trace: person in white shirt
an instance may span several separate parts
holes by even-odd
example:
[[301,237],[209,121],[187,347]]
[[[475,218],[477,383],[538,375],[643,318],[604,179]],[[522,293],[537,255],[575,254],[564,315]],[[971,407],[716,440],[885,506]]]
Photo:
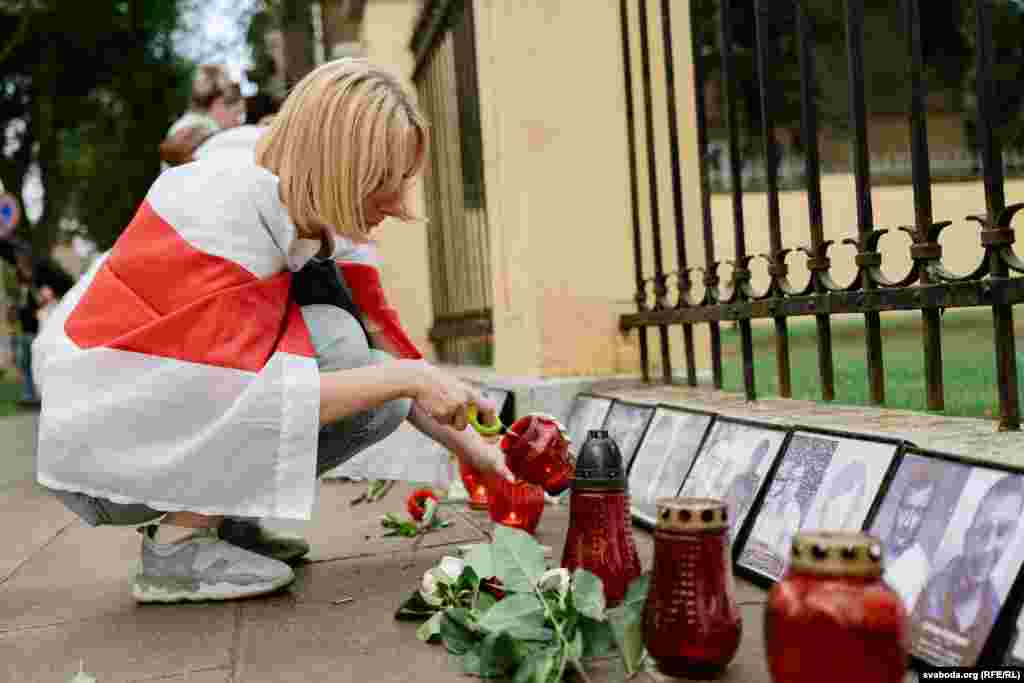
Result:
[[197,148],[213,135],[240,125],[245,121],[245,102],[238,84],[232,80],[224,65],[205,64],[198,67],[193,80],[190,109],[171,125],[160,148],[160,154],[165,168],[190,162]]

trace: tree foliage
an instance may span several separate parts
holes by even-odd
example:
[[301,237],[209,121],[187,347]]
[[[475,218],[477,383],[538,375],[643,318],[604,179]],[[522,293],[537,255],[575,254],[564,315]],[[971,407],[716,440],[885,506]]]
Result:
[[169,125],[186,107],[191,64],[176,53],[172,35],[182,19],[178,0],[91,0],[87,3],[70,3],[57,0],[7,0],[0,3],[0,123],[6,134],[6,144],[0,155],[0,177],[9,189],[21,188],[32,165],[37,165],[45,194],[43,214],[34,227],[25,220],[19,230],[41,255],[48,252],[70,218],[102,248],[110,246],[130,219],[160,169],[156,148]]

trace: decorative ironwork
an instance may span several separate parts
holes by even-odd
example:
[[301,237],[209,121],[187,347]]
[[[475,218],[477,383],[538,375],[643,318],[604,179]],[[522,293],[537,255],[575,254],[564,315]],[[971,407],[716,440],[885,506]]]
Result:
[[[733,61],[732,0],[718,0],[722,113],[729,152],[735,254],[730,261],[716,258],[708,172],[708,125],[705,100],[706,62],[701,34],[694,28],[693,50],[698,159],[704,244],[704,266],[688,265],[683,227],[678,133],[669,0],[661,0],[661,24],[669,106],[668,127],[678,270],[666,274],[661,257],[650,95],[651,68],[647,60],[647,3],[640,0],[632,23],[626,0],[621,1],[637,287],[637,312],[620,317],[622,331],[684,325],[688,383],[696,384],[692,343],[692,325],[709,324],[713,385],[722,388],[720,321],[738,321],[746,397],[756,399],[750,320],[768,318],[774,320],[780,395],[791,395],[787,318],[812,315],[816,318],[819,370],[823,400],[835,400],[830,315],[863,314],[871,402],[883,405],[885,398],[880,312],[920,309],[923,323],[925,383],[930,410],[944,409],[940,314],[947,308],[990,307],[993,314],[999,398],[999,430],[1019,430],[1020,422],[1012,306],[1024,301],[1024,279],[1012,275],[1024,272],[1024,259],[1014,251],[1015,234],[1011,223],[1024,204],[1005,205],[1002,153],[995,129],[991,0],[977,0],[976,6],[978,130],[986,199],[985,213],[964,219],[978,224],[984,259],[970,272],[959,276],[945,267],[939,237],[953,222],[933,218],[925,104],[927,98],[922,51],[920,0],[900,0],[907,25],[910,141],[915,214],[914,226],[891,226],[909,236],[910,271],[896,280],[885,276],[879,241],[890,229],[876,226],[873,214],[864,81],[864,0],[844,0],[854,176],[857,196],[856,234],[840,241],[855,248],[856,276],[848,283],[835,282],[830,248],[835,242],[824,238],[815,82],[814,28],[802,0],[754,0],[755,43],[760,101],[768,203],[769,251],[753,256],[747,253]],[[806,151],[805,172],[810,244],[783,246],[776,167],[779,146],[774,136],[775,87],[768,65],[777,59],[779,2],[787,3],[793,11],[800,64],[801,136]],[[655,265],[653,277],[644,277],[639,212],[630,38],[635,28],[640,34],[643,83]],[[751,265],[755,258],[767,263],[769,286],[762,292],[752,287]],[[806,255],[807,281],[793,283],[787,259],[797,252]],[[646,338],[640,337],[644,378],[649,378]],[[724,262],[732,268],[724,288],[719,272]],[[698,272],[705,289],[699,299],[693,292]],[[654,284],[654,306],[648,306],[647,283]],[[663,345],[662,368],[671,367],[668,349]],[[670,303],[670,288],[676,289],[675,303]]]

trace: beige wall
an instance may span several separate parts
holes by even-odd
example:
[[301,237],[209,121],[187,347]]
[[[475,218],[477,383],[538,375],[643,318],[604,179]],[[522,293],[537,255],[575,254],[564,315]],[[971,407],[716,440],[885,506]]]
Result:
[[[387,297],[400,313],[402,323],[415,344],[428,356],[434,352],[427,336],[432,322],[432,309],[428,257],[426,223],[409,224],[388,220],[378,228],[378,236],[382,265],[382,278]],[[413,59],[408,45],[420,4],[419,0],[371,0],[365,10],[361,39],[368,58],[405,78],[411,91],[415,92],[410,82],[413,66]],[[416,188],[416,202],[418,215],[425,215],[421,187]]]
[[[582,0],[551,0],[510,3],[499,0],[477,0],[477,24],[486,181],[490,217],[496,339],[495,369],[500,373],[551,376],[635,371],[638,366],[617,331],[618,315],[629,310],[633,287],[627,157],[619,20],[617,3]],[[585,49],[566,49],[566,36],[579,35],[585,26]]]

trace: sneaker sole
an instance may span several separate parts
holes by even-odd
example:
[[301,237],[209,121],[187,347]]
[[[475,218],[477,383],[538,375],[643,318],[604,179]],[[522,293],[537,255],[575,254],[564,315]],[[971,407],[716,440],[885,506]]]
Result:
[[262,595],[276,591],[292,583],[296,577],[292,574],[276,581],[242,586],[228,583],[205,584],[201,582],[198,587],[187,586],[180,582],[168,582],[162,585],[152,580],[134,580],[132,588],[132,596],[138,603],[166,603],[232,600]]

